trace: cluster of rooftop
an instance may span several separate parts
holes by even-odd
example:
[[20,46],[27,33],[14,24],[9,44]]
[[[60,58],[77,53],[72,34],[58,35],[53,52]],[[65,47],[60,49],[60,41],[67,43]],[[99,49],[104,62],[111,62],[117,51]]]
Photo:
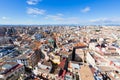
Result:
[[115,26],[57,26],[37,26],[33,25],[35,26],[0,26],[0,80],[18,80],[16,79],[23,80],[41,80],[39,79],[48,80],[119,80],[120,78],[120,37],[119,32],[120,34],[120,28]]

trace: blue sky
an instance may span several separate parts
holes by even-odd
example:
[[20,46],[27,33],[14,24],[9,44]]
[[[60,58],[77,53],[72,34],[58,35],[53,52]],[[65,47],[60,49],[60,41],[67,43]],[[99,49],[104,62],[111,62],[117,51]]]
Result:
[[80,24],[84,25],[93,24],[119,24],[120,22],[120,0],[0,0],[0,24]]

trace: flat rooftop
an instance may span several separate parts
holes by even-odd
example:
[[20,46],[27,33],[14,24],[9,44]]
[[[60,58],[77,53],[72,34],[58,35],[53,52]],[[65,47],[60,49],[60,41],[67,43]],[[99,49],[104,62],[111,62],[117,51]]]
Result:
[[[1,62],[0,65],[0,74],[6,74],[10,72],[15,70],[16,69],[19,67],[23,66],[15,62]],[[13,69],[14,69],[14,70],[13,70]]]

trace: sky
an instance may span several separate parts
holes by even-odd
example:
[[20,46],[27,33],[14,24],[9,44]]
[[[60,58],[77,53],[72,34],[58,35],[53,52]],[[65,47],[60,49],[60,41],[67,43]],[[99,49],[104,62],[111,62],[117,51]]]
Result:
[[83,25],[98,24],[120,24],[120,0],[0,0],[0,24],[28,24],[26,25],[33,24],[41,25],[46,24],[79,24]]

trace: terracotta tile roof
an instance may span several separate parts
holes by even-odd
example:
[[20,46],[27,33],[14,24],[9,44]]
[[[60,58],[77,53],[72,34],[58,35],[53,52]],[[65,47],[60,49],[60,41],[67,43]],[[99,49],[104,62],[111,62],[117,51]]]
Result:
[[64,69],[64,67],[66,59],[64,59],[60,62],[59,67],[63,69]]
[[81,42],[74,44],[74,47],[86,47],[86,44]]
[[34,43],[33,41],[34,48],[33,46],[33,50],[35,50],[39,48],[40,45],[41,47],[41,42],[37,41],[35,41]]
[[80,76],[81,80],[94,80],[93,74],[90,69],[88,65],[84,65],[86,66],[81,66],[80,71]]

